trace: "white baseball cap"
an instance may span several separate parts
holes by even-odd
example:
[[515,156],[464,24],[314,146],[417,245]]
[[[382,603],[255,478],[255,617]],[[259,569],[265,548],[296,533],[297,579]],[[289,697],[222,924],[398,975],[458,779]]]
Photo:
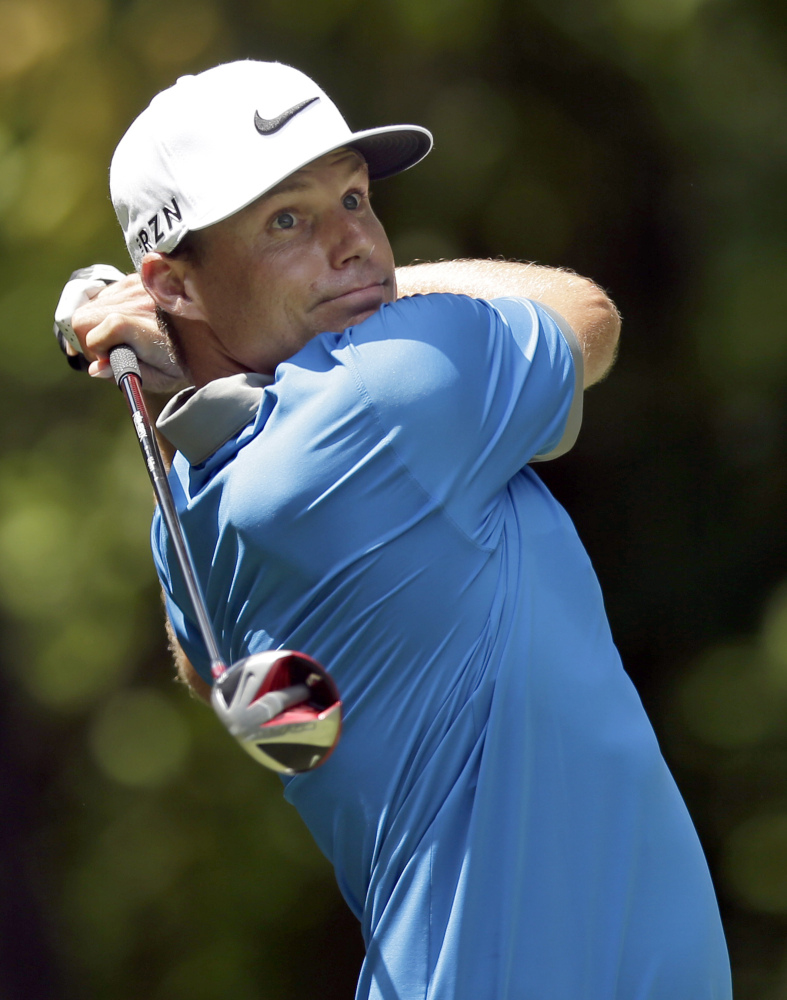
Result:
[[347,145],[358,150],[367,161],[371,179],[379,179],[409,168],[426,156],[433,144],[429,131],[414,125],[390,126],[353,133],[330,98],[306,74],[283,64],[247,60],[220,65],[199,74],[180,78],[174,86],[158,94],[133,123],[116,148],[110,168],[110,196],[136,268],[147,251],[171,252],[189,231],[203,229],[238,212],[300,168],[328,153]]

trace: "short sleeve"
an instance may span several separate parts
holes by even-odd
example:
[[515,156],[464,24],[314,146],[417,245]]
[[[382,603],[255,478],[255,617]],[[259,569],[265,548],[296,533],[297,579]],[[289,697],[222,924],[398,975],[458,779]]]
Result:
[[439,294],[407,298],[381,310],[379,322],[363,324],[350,336],[348,353],[362,387],[404,464],[432,496],[449,506],[458,495],[478,512],[528,463],[562,455],[575,441],[581,421],[583,362],[573,331],[561,316],[534,301],[512,298],[487,301],[461,296]]

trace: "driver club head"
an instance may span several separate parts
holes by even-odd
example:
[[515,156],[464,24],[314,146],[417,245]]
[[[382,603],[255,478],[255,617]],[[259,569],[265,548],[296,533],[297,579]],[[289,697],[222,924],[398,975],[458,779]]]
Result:
[[274,650],[249,656],[232,665],[214,684],[211,699],[214,710],[230,733],[253,758],[266,767],[283,774],[291,775],[314,769],[324,763],[335,747],[341,731],[341,701],[333,679],[319,663],[303,653],[287,650]]

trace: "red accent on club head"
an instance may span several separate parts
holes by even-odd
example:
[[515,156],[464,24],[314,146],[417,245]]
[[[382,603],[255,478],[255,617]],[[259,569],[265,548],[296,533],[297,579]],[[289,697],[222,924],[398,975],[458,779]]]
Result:
[[289,708],[278,714],[272,719],[261,725],[259,729],[274,729],[279,726],[302,723],[310,723],[323,718],[334,706],[322,709],[314,708],[309,703],[305,702]]
[[[277,720],[283,720],[287,713],[299,709],[311,711],[311,718],[315,714],[330,708],[334,704],[340,701],[338,690],[333,680],[322,665],[306,654],[293,651],[283,651],[282,655],[268,672],[262,684],[252,700],[252,703],[271,691],[276,691],[300,683],[305,683],[316,675],[320,680],[310,684],[312,694],[309,703],[294,707],[281,715],[277,716]],[[309,704],[317,707],[309,710]]]
[[279,658],[266,675],[260,687],[251,701],[252,703],[271,691],[279,690],[293,684],[291,666],[291,662],[297,654],[287,653]]

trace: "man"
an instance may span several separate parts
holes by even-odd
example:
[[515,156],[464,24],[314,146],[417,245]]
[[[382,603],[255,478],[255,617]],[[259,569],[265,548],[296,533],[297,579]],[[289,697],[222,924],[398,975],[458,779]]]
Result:
[[[612,642],[597,582],[569,519],[528,465],[570,448],[578,430],[583,386],[602,378],[612,361],[619,329],[618,311],[595,284],[564,271],[495,262],[455,262],[395,270],[389,243],[368,202],[368,181],[412,166],[430,150],[429,134],[410,125],[352,134],[327,96],[303,74],[277,64],[244,62],[211,69],[158,95],[121,141],[111,169],[112,196],[132,257],[194,387],[168,405],[159,426],[177,449],[171,478],[224,656],[230,661],[272,647],[301,649],[327,665],[343,694],[346,724],[338,748],[324,767],[289,780],[285,791],[334,865],[343,895],[362,923],[367,952],[357,991],[358,1000],[726,1000],[730,995],[727,955],[710,877],[695,832]],[[147,300],[132,278],[74,318],[94,375],[105,371],[108,347],[128,339],[154,368],[164,367]],[[165,528],[154,519],[154,554],[177,640],[207,686],[211,677]]]

